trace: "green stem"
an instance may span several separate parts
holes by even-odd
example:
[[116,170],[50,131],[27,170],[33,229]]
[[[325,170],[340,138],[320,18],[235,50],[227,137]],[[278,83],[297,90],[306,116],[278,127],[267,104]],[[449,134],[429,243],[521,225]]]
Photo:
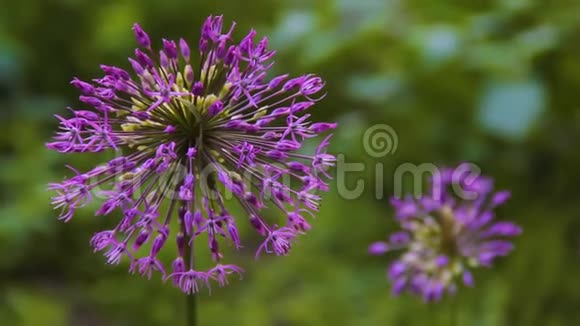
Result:
[[186,304],[185,308],[186,312],[186,326],[197,326],[197,315],[196,302],[196,298],[195,294],[186,295]]
[[458,315],[457,298],[453,297],[451,300],[450,313],[450,325],[453,326],[458,326]]

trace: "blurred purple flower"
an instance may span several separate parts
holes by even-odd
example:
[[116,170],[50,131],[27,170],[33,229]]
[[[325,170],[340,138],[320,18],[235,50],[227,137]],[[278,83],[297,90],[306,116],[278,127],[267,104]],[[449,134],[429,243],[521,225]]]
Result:
[[396,296],[405,291],[422,296],[428,302],[440,300],[447,291],[452,294],[456,291],[458,279],[467,286],[473,286],[473,278],[470,269],[482,266],[489,267],[498,256],[506,256],[513,249],[513,245],[508,239],[521,234],[522,230],[519,226],[511,222],[494,220],[493,210],[509,199],[509,191],[493,192],[493,179],[474,174],[469,165],[463,164],[455,169],[443,169],[433,174],[430,190],[420,198],[416,199],[409,196],[403,199],[393,198],[391,202],[395,209],[395,216],[402,229],[390,236],[389,240],[376,242],[369,246],[369,253],[373,255],[381,255],[394,250],[404,250],[403,254],[389,266],[387,275],[393,285],[392,291]]
[[[102,65],[105,76],[88,82],[76,78],[70,83],[81,91],[80,101],[93,108],[89,110],[70,109],[72,116],[67,118],[57,115],[61,126],[48,148],[63,153],[123,150],[125,154],[82,174],[74,169],[75,177],[48,186],[56,192],[51,204],[60,211],[59,220],[70,221],[77,209],[92,202],[95,192],[106,199],[96,214],[105,216],[119,209],[124,216],[115,228],[95,234],[90,243],[96,252],[105,250],[108,264],[117,264],[126,257],[130,263],[130,271],[149,278],[158,273],[185,292],[193,293],[215,281],[221,286],[228,284],[227,275],[242,274],[243,270],[235,265],[223,264],[222,243],[227,240],[238,250],[241,246],[236,221],[226,208],[226,195],[231,194],[247,213],[251,224],[265,239],[256,251],[286,255],[291,248],[294,238],[311,228],[300,213],[311,215],[318,209],[320,197],[313,192],[329,189],[323,179],[329,176],[325,170],[335,162],[334,156],[326,153],[329,137],[325,138],[312,155],[297,153],[305,140],[336,127],[335,123],[312,123],[304,112],[319,100],[312,97],[324,87],[323,79],[310,74],[291,79],[285,74],[268,80],[266,76],[276,52],[267,49],[268,38],[255,42],[256,31],[252,30],[238,45],[232,41],[234,22],[224,35],[222,16],[209,16],[203,25],[198,52],[193,52],[186,41],[162,40],[162,50],[154,50],[148,34],[136,23],[133,30],[140,48],[129,61],[133,74],[117,67]],[[203,234],[215,266],[199,271],[194,264],[193,246]],[[276,207],[286,214],[286,223],[281,226],[267,222],[259,213],[266,206]],[[169,268],[156,257],[165,244],[176,243],[177,256]]]

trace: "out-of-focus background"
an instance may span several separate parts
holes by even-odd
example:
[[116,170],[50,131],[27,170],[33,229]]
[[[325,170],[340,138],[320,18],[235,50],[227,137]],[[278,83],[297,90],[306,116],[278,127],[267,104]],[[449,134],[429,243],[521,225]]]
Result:
[[[457,299],[460,325],[580,325],[580,151],[580,1],[548,1],[516,0],[318,0],[189,1],[119,0],[87,1],[65,0],[0,0],[0,301],[0,325],[183,325],[183,295],[168,284],[127,275],[127,266],[107,267],[102,256],[93,254],[87,240],[104,225],[103,217],[93,217],[94,206],[84,209],[68,224],[60,223],[50,206],[46,183],[63,179],[67,163],[86,170],[101,158],[97,155],[66,156],[47,151],[44,145],[56,127],[55,113],[64,113],[66,105],[78,105],[76,90],[68,84],[74,75],[86,80],[99,75],[99,63],[129,67],[126,59],[136,46],[130,26],[139,21],[154,39],[184,37],[196,45],[201,24],[208,14],[225,14],[225,21],[238,21],[237,39],[252,27],[271,39],[271,47],[279,50],[274,70],[294,73],[317,72],[327,81],[328,96],[316,106],[316,119],[341,122],[330,151],[343,154],[347,162],[366,163],[365,171],[348,174],[353,188],[357,179],[365,182],[365,192],[353,201],[342,198],[335,187],[327,195],[311,232],[300,240],[288,257],[238,258],[236,262],[246,268],[245,279],[198,296],[201,325],[301,326],[312,325],[449,325],[449,302],[428,306],[416,297],[393,298],[384,274],[389,258],[367,256],[368,243],[385,238],[395,227],[387,197],[393,193],[393,173],[402,163],[432,163],[448,165],[471,160],[496,179],[497,187],[511,189],[514,197],[499,213],[522,224],[526,232],[516,242],[516,251],[491,269],[475,272],[476,288],[460,289]],[[398,134],[398,146],[395,152],[376,159],[365,152],[362,140],[365,130],[378,123],[389,124]],[[385,199],[375,198],[376,163],[383,163]],[[251,247],[253,233],[246,224],[242,236]]]

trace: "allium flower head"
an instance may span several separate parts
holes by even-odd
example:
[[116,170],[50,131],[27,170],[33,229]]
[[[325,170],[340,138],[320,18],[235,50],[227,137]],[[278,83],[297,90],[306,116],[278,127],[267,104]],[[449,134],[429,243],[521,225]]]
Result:
[[[213,280],[221,286],[228,283],[227,275],[243,273],[240,267],[223,263],[222,247],[225,241],[237,249],[242,247],[238,229],[240,221],[228,212],[226,199],[230,194],[248,216],[247,220],[265,240],[257,251],[286,255],[296,237],[311,228],[305,218],[318,209],[320,198],[315,192],[329,188],[322,178],[329,177],[325,169],[335,164],[335,158],[326,152],[330,135],[326,137],[311,156],[300,152],[304,141],[336,127],[334,123],[311,123],[307,110],[314,105],[324,84],[321,78],[310,74],[291,79],[285,74],[270,79],[266,77],[275,53],[267,48],[268,38],[257,41],[254,29],[237,44],[231,36],[236,23],[224,29],[222,16],[210,16],[203,25],[197,52],[184,40],[175,41],[163,39],[161,50],[155,50],[149,36],[136,23],[133,28],[139,47],[129,62],[132,72],[117,67],[102,65],[104,77],[87,82],[76,78],[70,83],[81,91],[80,101],[86,104],[87,109],[71,109],[71,117],[56,116],[60,122],[60,129],[48,147],[61,153],[114,151],[123,154],[83,174],[73,168],[75,176],[50,186],[56,193],[51,203],[60,210],[60,220],[69,221],[77,210],[91,202],[95,194],[106,199],[95,215],[108,215],[118,210],[123,216],[115,228],[95,234],[90,242],[95,251],[104,251],[108,263],[115,264],[129,259],[131,272],[150,277],[160,275],[188,293],[196,292]],[[202,238],[212,255],[215,265],[200,269],[194,264],[193,245],[203,245]],[[167,243],[175,244],[176,258],[170,266],[158,259],[158,254]],[[278,223],[268,222],[261,212],[264,207],[277,208],[285,214],[285,220]]]
[[370,254],[379,255],[394,250],[404,250],[403,254],[391,264],[388,270],[388,277],[393,285],[392,289],[395,296],[406,291],[422,296],[426,301],[439,301],[446,292],[455,293],[458,281],[468,286],[473,286],[474,281],[470,270],[481,266],[489,268],[498,256],[505,256],[513,250],[513,245],[508,239],[518,235],[522,232],[521,228],[512,222],[494,220],[494,209],[505,202],[509,197],[509,192],[505,191],[494,192],[492,179],[475,174],[470,165],[463,164],[455,169],[444,169],[437,172],[432,177],[430,190],[420,198],[407,197],[403,199],[393,198],[392,203],[396,213],[396,219],[403,230],[390,235],[389,240],[373,243],[369,248]]

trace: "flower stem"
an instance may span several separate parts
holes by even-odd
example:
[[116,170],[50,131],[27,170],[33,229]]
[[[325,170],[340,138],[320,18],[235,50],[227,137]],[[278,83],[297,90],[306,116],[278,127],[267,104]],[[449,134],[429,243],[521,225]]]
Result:
[[195,294],[186,294],[186,304],[185,308],[186,312],[186,326],[197,326],[197,315],[196,302],[196,298]]
[[458,314],[457,299],[458,298],[454,297],[451,299],[450,308],[450,323],[448,323],[452,326],[458,326]]

